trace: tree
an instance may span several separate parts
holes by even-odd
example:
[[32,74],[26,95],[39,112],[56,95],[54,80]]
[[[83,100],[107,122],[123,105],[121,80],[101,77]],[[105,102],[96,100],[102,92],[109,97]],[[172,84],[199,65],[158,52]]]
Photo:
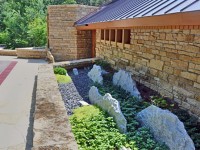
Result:
[[110,0],[55,0],[0,0],[0,44],[6,43],[7,48],[11,48],[31,46],[44,46],[46,43],[46,17],[47,9],[48,5],[69,4],[74,4],[79,3],[77,4],[91,5],[98,6]]

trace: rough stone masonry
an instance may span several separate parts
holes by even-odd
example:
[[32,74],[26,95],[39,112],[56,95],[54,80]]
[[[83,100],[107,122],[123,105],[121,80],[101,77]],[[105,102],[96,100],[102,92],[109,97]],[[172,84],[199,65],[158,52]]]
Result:
[[186,29],[166,29],[161,27],[157,29],[153,28],[144,28],[131,28],[131,43],[123,47],[120,46],[121,43],[116,43],[112,44],[101,40],[101,29],[97,30],[96,40],[97,46],[96,44],[97,57],[101,57],[111,63],[114,68],[119,69],[124,69],[131,72],[133,75],[134,80],[135,80],[154,90],[159,92],[161,95],[169,97],[175,100],[181,106],[186,109],[195,114],[200,118],[200,28]]
[[75,5],[53,5],[48,7],[48,41],[50,50],[56,61],[72,60],[84,58],[90,58],[91,56],[92,42],[91,37],[92,39],[92,32],[90,31],[77,31],[75,27],[74,28],[74,23],[81,18],[85,16],[89,13],[98,8],[93,6]]

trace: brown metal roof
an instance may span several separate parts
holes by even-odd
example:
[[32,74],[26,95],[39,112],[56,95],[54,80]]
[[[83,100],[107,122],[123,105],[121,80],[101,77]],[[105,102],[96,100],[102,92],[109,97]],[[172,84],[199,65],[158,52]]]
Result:
[[99,9],[85,17],[76,22],[76,25],[79,26],[95,23],[101,22],[105,22],[117,20],[121,20],[134,18],[138,18],[152,16],[156,16],[168,14],[172,14],[176,13],[193,11],[200,10],[200,0],[114,0],[114,1],[106,5],[99,8]]

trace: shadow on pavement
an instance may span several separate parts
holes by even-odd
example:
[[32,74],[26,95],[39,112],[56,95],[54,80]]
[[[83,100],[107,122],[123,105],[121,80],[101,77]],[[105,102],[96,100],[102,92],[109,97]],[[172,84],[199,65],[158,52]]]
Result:
[[26,138],[26,150],[31,150],[31,149],[33,146],[33,138],[34,134],[33,133],[34,117],[35,108],[36,100],[36,96],[37,80],[37,76],[35,76],[35,81],[32,94],[32,100],[31,107],[30,111],[29,124],[28,130]]

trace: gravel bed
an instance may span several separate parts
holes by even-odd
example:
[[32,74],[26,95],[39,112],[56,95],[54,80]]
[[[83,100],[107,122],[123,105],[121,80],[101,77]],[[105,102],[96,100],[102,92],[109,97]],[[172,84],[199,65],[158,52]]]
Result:
[[73,109],[74,109],[81,106],[80,102],[78,101],[85,101],[90,104],[88,95],[90,87],[92,83],[92,82],[87,75],[87,74],[89,71],[89,69],[78,69],[79,73],[79,75],[75,76],[72,71],[68,71],[68,73],[71,77],[73,82],[71,83],[63,84],[59,84],[59,89],[61,93],[63,101],[64,101],[67,112],[68,115],[72,115],[72,113]]
[[85,102],[86,101],[88,103],[90,103],[88,95],[89,93],[90,88],[92,84],[92,80],[90,80],[90,79],[87,75],[91,68],[87,68],[89,69],[78,69],[79,75],[74,75],[72,71],[69,71],[68,73],[71,77],[76,88],[78,92]]
[[78,102],[84,99],[82,99],[82,98],[77,91],[75,85],[73,83],[72,81],[72,83],[64,84],[59,84],[59,89],[61,93],[63,101],[64,101],[68,116],[69,115],[71,115],[73,110],[74,109],[81,106],[82,105]]

